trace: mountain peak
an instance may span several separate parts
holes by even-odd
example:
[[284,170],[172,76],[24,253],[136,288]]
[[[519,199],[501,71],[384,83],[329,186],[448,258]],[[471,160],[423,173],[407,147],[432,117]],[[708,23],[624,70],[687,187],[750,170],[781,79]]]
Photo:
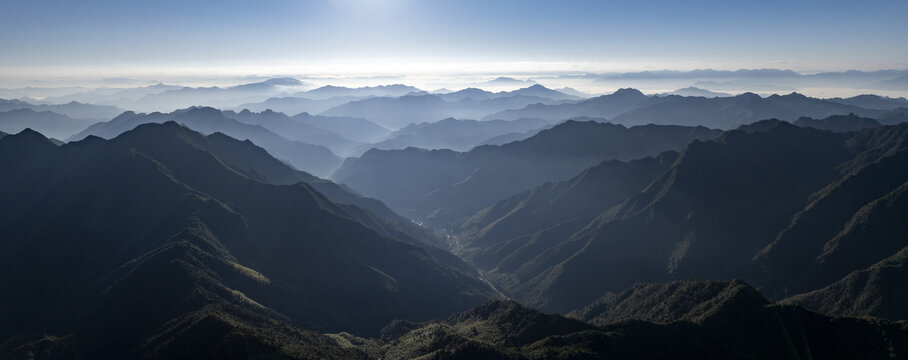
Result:
[[646,96],[642,92],[636,89],[632,88],[620,88],[612,94],[613,96],[624,97],[631,97],[631,96],[635,97]]

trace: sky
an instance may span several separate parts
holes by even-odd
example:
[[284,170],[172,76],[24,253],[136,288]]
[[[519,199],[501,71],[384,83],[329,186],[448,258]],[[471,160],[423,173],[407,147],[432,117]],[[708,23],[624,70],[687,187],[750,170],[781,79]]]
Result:
[[619,71],[764,68],[792,69],[801,72],[892,69],[908,69],[908,1],[615,1],[377,0],[228,0],[216,1],[52,0],[0,1],[0,79],[127,78],[154,78],[177,76],[327,74],[374,75],[615,72]]

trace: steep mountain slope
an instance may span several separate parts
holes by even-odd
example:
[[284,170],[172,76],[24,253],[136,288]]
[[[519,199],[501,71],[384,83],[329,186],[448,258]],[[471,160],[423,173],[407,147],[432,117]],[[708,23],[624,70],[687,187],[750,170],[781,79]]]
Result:
[[[182,344],[181,352],[197,341],[199,348],[215,348],[222,343],[240,345],[244,340],[228,340],[235,335],[256,346],[288,346],[276,336],[305,339],[313,336],[292,327],[373,334],[394,318],[425,320],[462,310],[494,295],[479,279],[411,241],[393,240],[359,218],[358,208],[335,204],[304,183],[274,186],[250,178],[206,149],[208,138],[172,123],[142,125],[109,141],[93,137],[57,148],[38,133],[28,131],[0,139],[0,167],[16,170],[0,178],[0,202],[19,205],[0,209],[0,232],[7,234],[0,242],[0,289],[26,289],[1,292],[0,311],[6,320],[0,327],[0,338],[5,340],[16,334],[52,334],[74,348],[113,357],[150,353]],[[122,332],[112,331],[128,323],[131,328]]]
[[881,127],[856,133],[847,143],[848,148],[860,155],[838,166],[842,176],[821,187],[809,197],[804,207],[795,214],[788,225],[763,249],[755,256],[755,261],[761,266],[770,295],[781,297],[824,287],[852,272],[869,266],[893,254],[906,245],[905,239],[908,229],[900,219],[904,217],[908,171],[904,164],[908,163],[908,124],[894,127]]
[[718,131],[702,128],[667,126],[645,126],[630,128],[617,125],[588,122],[568,121],[527,139],[498,146],[482,146],[465,153],[443,150],[431,151],[413,148],[392,151],[370,150],[359,158],[348,159],[332,178],[368,196],[380,199],[401,214],[442,225],[463,219],[501,199],[518,194],[546,181],[566,179],[577,174],[583,169],[609,159],[626,160],[654,155],[667,150],[677,150],[696,139],[704,140],[719,135]]
[[347,155],[360,144],[345,138],[334,132],[293,120],[285,114],[268,110],[256,113],[246,110],[238,112],[228,111],[222,112],[226,117],[237,120],[243,123],[262,126],[272,132],[290,140],[299,142],[327,147],[334,153],[343,156]]
[[908,320],[908,306],[904,300],[908,297],[908,246],[896,254],[865,269],[853,272],[842,279],[824,288],[791,297],[782,301],[782,303],[799,305],[812,310],[832,316],[876,316],[891,319]]
[[208,107],[195,107],[164,114],[164,113],[139,114],[132,112],[126,112],[108,122],[95,124],[69,139],[78,140],[93,135],[108,139],[112,138],[141,124],[148,123],[160,123],[171,121],[186,125],[195,130],[207,133],[221,132],[237,139],[248,139],[267,150],[274,156],[292,165],[298,169],[320,176],[326,176],[341,163],[341,159],[325,147],[289,140],[272,132],[261,126],[246,124],[228,117],[222,112],[216,109]]
[[71,118],[67,116],[48,111],[36,112],[27,108],[23,109],[0,112],[0,129],[9,133],[17,133],[27,128],[30,128],[54,138],[64,139],[82,130],[95,122],[90,120],[80,120]]
[[814,119],[806,117],[801,117],[792,124],[799,126],[838,132],[852,132],[881,126],[879,122],[873,119],[860,117],[852,113],[847,115],[835,115],[822,119]]
[[654,158],[647,158],[625,162],[609,160],[585,170],[579,175],[569,180],[555,183],[547,183],[513,197],[500,201],[470,217],[461,227],[458,235],[461,252],[481,268],[490,269],[487,275],[494,277],[496,273],[506,273],[524,265],[550,246],[549,241],[559,241],[560,236],[578,231],[600,214],[642,190],[672,166],[678,155],[674,152],[666,152]]
[[668,170],[649,184],[636,183],[643,190],[634,194],[620,182],[593,182],[574,197],[616,196],[582,212],[569,208],[540,217],[535,211],[546,212],[547,186],[479,212],[458,235],[461,252],[473,261],[502,292],[517,300],[552,311],[565,312],[588,303],[605,292],[616,291],[642,281],[665,281],[687,278],[745,278],[775,299],[827,286],[854,271],[861,270],[896,253],[905,246],[904,206],[906,125],[874,128],[856,133],[837,133],[797,127],[776,120],[749,126],[747,131],[731,131],[712,141],[691,143]]
[[732,281],[710,281],[686,280],[663,283],[639,283],[620,293],[608,293],[582,308],[569,313],[568,317],[576,318],[600,326],[621,321],[636,320],[664,324],[680,321],[698,322],[720,310],[721,306],[731,302],[736,302],[746,307],[761,306],[769,304],[756,290],[740,280],[736,279]]

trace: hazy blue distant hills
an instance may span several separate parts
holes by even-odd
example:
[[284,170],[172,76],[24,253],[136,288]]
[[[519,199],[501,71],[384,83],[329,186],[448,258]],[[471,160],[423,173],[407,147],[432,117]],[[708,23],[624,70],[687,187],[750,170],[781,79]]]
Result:
[[908,100],[903,97],[897,98],[892,98],[883,96],[867,94],[846,98],[830,98],[828,100],[840,103],[842,104],[855,106],[867,109],[886,110],[892,110],[901,107],[908,107]]
[[43,101],[49,103],[64,103],[72,101],[103,105],[108,105],[120,107],[130,107],[137,100],[147,95],[159,93],[171,90],[177,90],[183,88],[182,86],[172,85],[168,85],[161,83],[148,86],[129,88],[101,88],[69,94],[44,98]]
[[[905,133],[908,125],[878,127],[854,133],[839,133],[796,127],[776,120],[747,132],[734,130],[712,141],[693,141],[673,163],[670,157],[660,161],[605,162],[568,181],[541,186],[475,213],[458,235],[464,253],[509,297],[550,310],[567,311],[589,302],[604,292],[619,290],[639,281],[663,281],[688,278],[724,278],[743,277],[774,298],[821,288],[887,258],[904,248],[907,231],[900,220],[905,176]],[[671,167],[660,176],[658,165],[645,171],[647,163]],[[879,289],[883,302],[897,300]]]
[[789,121],[793,121],[802,116],[821,118],[833,115],[854,113],[865,117],[879,114],[878,110],[869,110],[820,99],[811,98],[795,93],[783,96],[775,95],[765,98],[749,92],[735,97],[712,98],[668,96],[649,99],[646,105],[615,117],[611,120],[625,124],[667,123],[674,124],[694,124],[723,129],[729,129],[764,119],[774,118]]
[[527,139],[499,146],[482,146],[465,153],[448,150],[428,150],[413,148],[401,150],[370,150],[358,158],[350,158],[334,173],[333,178],[368,196],[380,199],[402,214],[438,224],[445,224],[468,216],[499,199],[514,195],[546,181],[569,178],[584,169],[607,159],[630,159],[654,155],[666,150],[680,149],[695,139],[706,140],[721,133],[711,129],[670,126],[648,126],[629,128],[617,125],[588,122],[567,121]]
[[503,97],[510,97],[519,95],[542,98],[553,100],[577,100],[583,98],[580,96],[572,95],[556,90],[549,89],[542,85],[536,84],[528,87],[510,91],[491,92],[477,88],[468,88],[453,92],[448,92],[436,95],[447,101],[453,102],[457,102],[468,98],[477,101]]
[[232,108],[240,104],[263,101],[270,98],[304,86],[305,84],[296,79],[288,78],[275,78],[259,82],[239,85],[230,87],[186,87],[148,94],[134,101],[129,108],[138,111],[168,111],[195,106],[211,106],[225,108]]
[[0,203],[18,205],[0,209],[0,231],[6,235],[0,242],[0,288],[30,290],[0,294],[2,351],[4,355],[39,351],[50,358],[78,352],[90,358],[139,357],[181,357],[202,352],[233,357],[267,353],[298,356],[302,354],[343,353],[328,337],[302,329],[375,334],[392,319],[427,320],[463,310],[495,295],[473,274],[460,271],[454,258],[442,259],[423,247],[385,235],[360,215],[361,209],[332,202],[305,183],[275,185],[257,180],[249,170],[242,170],[210,151],[212,139],[171,122],[163,124],[144,124],[109,141],[94,137],[57,147],[36,132],[26,131],[0,139],[0,167],[10,170],[0,180]]
[[486,119],[495,119],[510,120],[522,118],[540,118],[550,120],[560,120],[585,116],[590,117],[611,118],[637,107],[639,103],[646,100],[647,96],[635,89],[621,89],[610,95],[605,95],[580,101],[575,103],[557,104],[553,105],[545,104],[533,104],[520,109],[506,110],[486,116]]
[[468,98],[477,101],[490,99],[498,96],[497,93],[477,88],[471,88],[466,88],[458,91],[441,93],[434,94],[437,96],[447,101],[454,102],[460,101]]
[[348,139],[362,143],[371,143],[377,141],[386,137],[391,131],[375,123],[363,118],[311,115],[308,113],[300,113],[291,117],[292,120],[336,133]]
[[247,103],[236,106],[236,110],[249,109],[253,111],[263,111],[269,109],[287,114],[298,114],[303,113],[318,114],[338,106],[354,101],[375,97],[398,97],[421,92],[418,88],[399,84],[368,87],[352,88],[327,85],[313,90],[298,92],[287,94],[292,96],[272,97],[263,101],[252,103]]
[[531,86],[507,92],[504,94],[514,95],[533,96],[535,97],[546,98],[554,100],[579,100],[581,97],[564,93],[560,91],[547,88],[544,85],[536,84]]
[[875,118],[877,121],[884,125],[896,125],[900,123],[908,122],[908,107],[903,107],[888,111],[881,114]]
[[295,96],[316,100],[324,100],[337,97],[398,97],[407,95],[411,93],[417,93],[423,91],[415,87],[401,84],[393,84],[391,85],[384,85],[353,88],[328,85],[308,91],[295,93]]
[[84,120],[76,119],[49,111],[45,111],[37,112],[28,108],[13,110],[0,112],[0,130],[10,133],[17,133],[27,128],[30,128],[55,138],[65,139],[83,130],[96,121],[90,120]]
[[94,124],[82,132],[72,137],[71,140],[79,140],[91,135],[107,139],[113,138],[144,123],[160,123],[171,121],[186,125],[195,130],[208,134],[220,132],[238,139],[248,139],[267,150],[277,158],[290,164],[299,169],[322,177],[326,176],[341,163],[342,159],[323,146],[310,144],[289,140],[261,126],[248,124],[229,118],[222,111],[209,107],[196,107],[167,113],[138,114],[133,112],[126,112],[108,122]]
[[526,86],[535,84],[535,81],[529,80],[522,80],[504,76],[501,76],[483,83],[481,85],[501,86]]
[[686,96],[705,97],[709,98],[720,97],[729,97],[733,95],[727,93],[710,91],[710,90],[694,87],[686,87],[670,92],[659,94],[656,96],[664,96],[671,95]]
[[372,148],[387,150],[392,149],[403,149],[409,147],[415,147],[427,149],[449,149],[457,151],[467,151],[480,144],[484,141],[497,136],[517,132],[521,133],[545,127],[549,122],[538,119],[525,119],[510,121],[494,120],[490,121],[460,120],[448,118],[437,122],[429,123],[411,124],[404,128],[393,132],[388,135],[388,139],[368,146]]
[[227,111],[222,112],[225,116],[247,124],[259,125],[290,140],[309,144],[325,146],[334,153],[345,156],[353,152],[360,144],[345,138],[337,133],[294,120],[285,114],[268,110],[260,112],[252,112],[247,109],[239,112]]
[[390,129],[400,129],[411,123],[417,123],[437,121],[449,117],[471,119],[482,118],[487,115],[506,109],[519,108],[528,104],[543,103],[551,104],[558,102],[552,99],[521,95],[514,95],[503,97],[496,97],[480,100],[465,98],[456,102],[445,101],[438,95],[425,94],[427,95],[408,95],[395,98],[383,97],[372,98],[355,101],[329,109],[322,115],[360,117],[368,119]]
[[873,119],[860,117],[852,113],[847,115],[833,115],[823,119],[813,119],[806,117],[801,117],[793,123],[798,126],[838,132],[851,132],[876,127],[881,125],[879,122]]
[[38,112],[43,112],[48,111],[67,116],[71,118],[81,120],[104,121],[108,120],[123,112],[122,109],[110,106],[104,106],[79,103],[74,101],[63,104],[53,104],[55,105],[45,104],[35,105],[30,103],[18,100],[10,100],[0,99],[0,111],[5,111],[25,109],[29,109]]
[[238,111],[245,109],[258,112],[270,110],[287,114],[299,114],[304,112],[314,114],[321,113],[333,107],[341,105],[352,101],[364,99],[366,97],[350,96],[338,96],[325,99],[316,100],[300,97],[273,97],[261,102],[242,104],[234,108]]
[[693,126],[697,125],[723,129],[732,129],[744,124],[770,118],[793,121],[803,116],[814,118],[823,118],[833,115],[845,115],[851,113],[864,117],[879,117],[884,111],[873,108],[866,108],[834,101],[812,98],[796,93],[785,95],[774,95],[764,98],[752,93],[726,97],[714,97],[669,95],[648,97],[634,89],[622,89],[615,93],[572,103],[552,105],[538,104],[515,110],[508,110],[486,116],[490,119],[512,119],[530,117],[554,120],[582,116],[603,117],[613,122],[629,126],[647,124],[672,124]]

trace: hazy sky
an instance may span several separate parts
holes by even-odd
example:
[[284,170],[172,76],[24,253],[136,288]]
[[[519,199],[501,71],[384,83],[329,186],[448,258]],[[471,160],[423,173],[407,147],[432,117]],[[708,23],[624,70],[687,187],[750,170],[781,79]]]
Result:
[[544,71],[591,72],[708,68],[727,69],[772,67],[802,71],[908,69],[908,1],[587,1],[389,0],[169,1],[95,0],[89,1],[33,0],[0,2],[0,77],[109,76],[133,76],[163,74],[266,74],[338,73],[363,74]]

